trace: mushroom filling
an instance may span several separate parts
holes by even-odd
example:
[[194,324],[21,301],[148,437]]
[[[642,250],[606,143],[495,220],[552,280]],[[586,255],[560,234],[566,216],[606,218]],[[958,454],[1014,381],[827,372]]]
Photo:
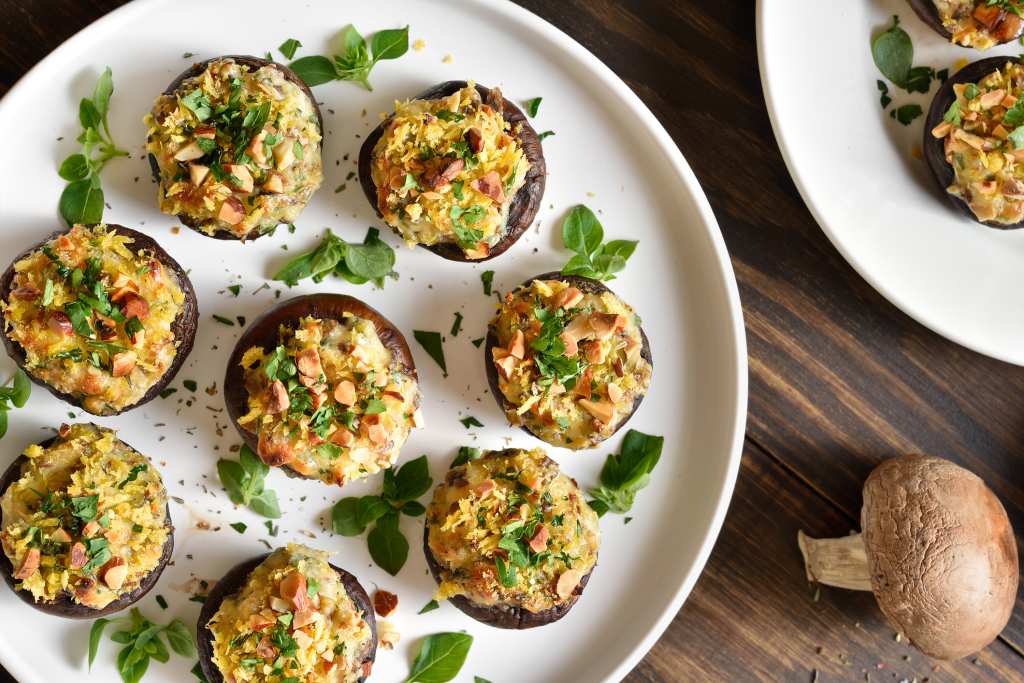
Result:
[[133,239],[102,226],[76,226],[14,264],[15,274],[8,299],[0,302],[7,336],[22,347],[26,355],[25,369],[29,374],[59,391],[81,399],[84,408],[94,414],[108,414],[125,408],[141,400],[171,367],[179,344],[171,327],[184,306],[185,296],[175,273],[161,264],[148,249],[132,249]]
[[[378,208],[387,223],[397,230],[410,246],[455,242],[469,258],[483,258],[504,235],[511,201],[525,181],[530,165],[514,130],[497,108],[483,101],[473,82],[449,97],[433,100],[413,100],[396,104],[395,112],[374,149],[371,174],[378,193]],[[500,92],[494,89],[489,99],[501,102]]]
[[35,600],[49,602],[66,593],[75,602],[98,610],[137,589],[144,578],[159,566],[169,533],[166,516],[167,494],[157,470],[148,459],[117,439],[113,431],[90,424],[63,425],[55,442],[51,446],[30,445],[23,454],[29,459],[21,467],[21,476],[0,498],[3,522],[1,538],[5,555],[11,561],[19,589],[31,592]]
[[280,224],[294,222],[322,181],[321,132],[314,104],[300,87],[287,79],[280,69],[270,65],[255,69],[228,58],[212,61],[202,73],[183,82],[172,95],[160,95],[145,120],[148,127],[147,151],[155,157],[160,171],[159,207],[165,214],[178,215],[207,235],[225,231],[244,239],[250,232],[265,233]]
[[976,83],[957,83],[952,86],[957,99],[949,107],[942,122],[932,130],[932,136],[943,140],[946,160],[954,170],[954,182],[946,190],[966,203],[978,220],[1010,225],[1024,221],[1024,127],[1024,100],[1019,100],[1024,93],[1024,65],[1008,61],[1003,69],[994,71]]
[[986,49],[1017,38],[1024,27],[1020,14],[1024,9],[1024,0],[933,0],[939,18],[947,32],[952,35],[952,42],[967,47]]
[[642,356],[643,340],[634,310],[611,292],[584,292],[575,286],[559,280],[536,280],[507,294],[490,326],[497,339],[491,359],[497,369],[499,389],[509,405],[505,411],[511,423],[525,426],[540,439],[552,444],[576,449],[590,447],[609,437],[633,410],[635,400],[647,391],[653,367]]
[[587,505],[574,481],[560,471],[557,464],[540,449],[485,452],[480,458],[450,469],[443,484],[438,486],[427,512],[428,547],[440,569],[439,584],[435,598],[441,600],[460,595],[479,605],[511,604],[536,613],[570,602],[578,585],[596,564],[600,537],[597,514]]
[[207,625],[213,635],[213,662],[226,680],[240,682],[281,683],[300,680],[309,683],[342,683],[358,681],[366,675],[363,662],[373,645],[373,635],[370,626],[347,592],[338,574],[328,563],[328,553],[290,543],[286,548],[277,549],[251,573],[239,593],[225,599]]
[[366,477],[393,465],[412,428],[420,423],[418,383],[381,340],[372,321],[345,312],[342,320],[303,317],[295,328],[281,326],[279,346],[271,350],[256,346],[247,349],[243,356],[249,412],[238,420],[240,426],[258,435],[258,454],[269,466],[287,466],[299,474],[339,485]]

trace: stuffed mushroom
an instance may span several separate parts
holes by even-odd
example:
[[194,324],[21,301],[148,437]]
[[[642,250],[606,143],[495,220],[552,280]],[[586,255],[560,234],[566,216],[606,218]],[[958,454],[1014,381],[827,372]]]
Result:
[[58,397],[95,415],[114,415],[152,400],[175,376],[192,348],[198,316],[195,293],[185,272],[156,242],[142,233],[117,225],[76,225],[65,231],[54,233],[16,258],[0,279],[0,309],[3,315],[3,340],[9,356],[36,382]]
[[536,215],[544,192],[546,168],[540,140],[521,110],[502,96],[499,90],[464,81],[449,81],[428,89],[411,100],[396,103],[395,111],[366,138],[359,154],[359,179],[369,202],[388,225],[411,246],[420,245],[449,260],[480,261],[502,254],[524,233]]
[[11,588],[23,601],[44,612],[70,618],[94,618],[124,609],[141,599],[154,585],[172,555],[173,536],[166,489],[153,462],[118,439],[113,431],[91,424],[62,425],[55,438],[29,446],[0,479],[0,538],[4,556],[0,562],[0,571]]
[[649,344],[634,310],[599,281],[555,272],[536,276],[505,296],[490,323],[485,346],[485,367],[492,393],[510,421],[549,444],[574,449],[591,448],[604,441],[624,425],[639,406],[649,386],[654,369]]
[[910,5],[918,16],[935,31],[959,46],[985,49],[1016,40],[1021,34],[1024,24],[1020,13],[1024,11],[1024,0],[909,0]]
[[377,649],[377,630],[372,605],[366,592],[353,575],[328,563],[329,554],[296,544],[290,545],[239,564],[217,583],[206,599],[198,622],[198,642],[201,667],[209,683],[232,681],[256,683],[284,683],[288,681],[303,681],[309,683],[360,683],[370,675]]
[[577,485],[541,450],[510,449],[499,451],[485,451],[463,463],[457,461],[437,488],[427,511],[424,544],[427,563],[438,585],[435,599],[449,599],[456,607],[478,621],[502,628],[523,629],[544,625],[564,617],[580,597],[597,562],[600,536],[597,513],[589,507]]
[[975,62],[960,70],[940,87],[929,110],[923,144],[924,155],[929,168],[941,190],[958,209],[974,220],[991,227],[1006,229],[1020,227],[1024,218],[1024,129],[1019,128],[1024,122],[1024,66],[1019,58],[994,57]]
[[159,206],[163,213],[177,216],[182,223],[208,236],[224,239],[254,239],[282,224],[294,223],[322,182],[322,117],[307,85],[287,67],[264,59],[242,56],[224,56],[198,63],[174,80],[157,99],[145,121],[148,128],[147,147],[154,176],[159,185]]
[[290,473],[339,485],[369,476],[393,465],[412,428],[421,426],[419,385],[411,352],[402,334],[378,312],[357,299],[341,294],[306,295],[283,303],[252,324],[241,337],[231,357],[224,382],[228,411],[240,434],[268,466],[283,467]]

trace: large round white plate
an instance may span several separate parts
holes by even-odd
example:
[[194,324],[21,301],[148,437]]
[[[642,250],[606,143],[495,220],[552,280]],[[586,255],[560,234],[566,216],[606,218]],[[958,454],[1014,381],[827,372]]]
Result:
[[[265,551],[260,539],[279,544],[294,540],[335,552],[335,562],[354,572],[371,592],[376,585],[400,595],[395,624],[403,637],[395,652],[381,652],[373,676],[380,681],[404,680],[421,636],[444,630],[466,630],[476,638],[459,680],[572,681],[618,680],[635,665],[669,623],[697,579],[722,523],[738,468],[745,416],[746,362],[742,320],[731,267],[714,217],[692,172],[662,127],[622,82],[571,38],[512,4],[489,2],[286,3],[248,0],[225,2],[147,0],[130,4],[80,32],[30,72],[0,103],[0,130],[6,131],[0,188],[4,220],[0,253],[9,257],[58,226],[56,204],[62,185],[54,169],[75,147],[78,103],[106,64],[113,68],[112,130],[116,141],[133,149],[133,159],[112,162],[102,176],[109,206],[105,218],[147,231],[190,271],[199,297],[201,323],[194,351],[174,384],[179,393],[116,418],[98,420],[158,462],[171,494],[184,500],[171,506],[177,534],[174,561],[140,609],[161,622],[177,615],[194,624],[199,608],[181,589],[193,575],[213,581],[236,562]],[[378,223],[351,174],[361,138],[393,102],[438,81],[467,77],[499,86],[513,100],[544,97],[535,126],[557,132],[544,142],[551,176],[537,226],[504,256],[483,266],[447,262],[424,250],[399,250],[398,279],[379,291],[331,280],[283,292],[281,296],[339,290],[364,298],[410,335],[413,329],[444,331],[449,377],[417,346],[413,346],[423,385],[426,426],[405,446],[403,461],[426,452],[436,482],[461,444],[491,447],[543,445],[506,425],[486,388],[482,354],[470,341],[482,334],[494,303],[483,295],[479,273],[493,267],[501,291],[534,274],[558,268],[566,258],[557,227],[568,208],[581,201],[599,211],[608,236],[639,239],[639,249],[613,287],[642,314],[657,366],[651,391],[629,426],[666,437],[666,448],[649,487],[639,495],[628,526],[616,514],[604,517],[601,561],[583,598],[565,620],[530,632],[507,632],[479,624],[449,606],[417,616],[435,589],[420,551],[421,518],[401,521],[412,547],[408,563],[396,578],[371,563],[364,538],[341,538],[326,530],[330,506],[342,496],[379,492],[380,478],[341,490],[272,473],[268,479],[286,508],[279,537],[269,538],[260,517],[231,505],[218,484],[214,463],[239,441],[224,415],[220,380],[239,329],[214,322],[212,313],[253,318],[276,301],[273,289],[257,290],[284,259],[312,245],[326,226],[350,240],[362,239],[368,225]],[[412,39],[424,39],[426,48],[375,67],[372,93],[345,81],[318,86],[326,124],[326,181],[297,226],[247,245],[208,239],[188,230],[172,233],[173,220],[157,212],[147,164],[140,153],[145,133],[142,119],[157,92],[194,60],[221,54],[263,54],[291,36],[306,44],[299,54],[328,53],[338,30],[351,21],[365,34],[410,23]],[[89,623],[63,621],[37,613],[5,589],[0,591],[0,661],[23,683],[82,679]],[[2,442],[1,466],[68,417],[68,407],[37,388],[27,407],[12,414],[12,428]],[[592,453],[553,452],[582,487],[594,485],[604,457],[621,443],[618,437]],[[152,664],[145,680],[184,682],[193,663],[173,656],[170,664]],[[104,638],[92,679],[115,680],[116,645]],[[487,426],[467,431],[457,420],[471,413]],[[457,310],[466,317],[458,337],[447,334]],[[223,289],[236,281],[244,286],[238,299]],[[186,378],[200,383],[195,396],[181,386]],[[238,520],[249,524],[242,536],[227,525]],[[166,612],[154,602],[156,593],[170,601]],[[14,368],[4,359],[1,377]],[[201,531],[200,520],[219,530]]]
[[[951,69],[959,61],[1020,52],[1019,43],[982,52],[953,46],[919,20],[905,0],[851,2],[844,0],[759,0],[757,28],[761,79],[775,134],[795,183],[820,226],[851,265],[884,296],[913,318],[953,341],[990,356],[1024,365],[1024,298],[1019,295],[1024,269],[1024,231],[1000,231],[974,223],[952,208],[938,190],[923,161],[913,155],[921,144],[924,116],[904,127],[881,110],[876,81],[884,78],[873,64],[869,41],[898,14],[915,47],[914,64]],[[934,82],[928,95],[909,95],[889,84],[894,106],[918,102],[926,112],[937,87]]]

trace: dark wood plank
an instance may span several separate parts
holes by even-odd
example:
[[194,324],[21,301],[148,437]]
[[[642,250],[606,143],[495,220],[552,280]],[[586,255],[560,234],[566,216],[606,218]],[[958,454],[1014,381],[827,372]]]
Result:
[[818,595],[804,578],[795,538],[798,529],[821,535],[841,533],[850,528],[847,518],[803,483],[791,477],[768,455],[748,441],[737,487],[728,518],[702,578],[657,647],[626,679],[630,683],[653,681],[868,681],[1018,681],[1024,674],[1024,661],[1004,643],[998,640],[975,657],[939,665],[896,638],[893,630],[885,623],[871,594],[823,587]]

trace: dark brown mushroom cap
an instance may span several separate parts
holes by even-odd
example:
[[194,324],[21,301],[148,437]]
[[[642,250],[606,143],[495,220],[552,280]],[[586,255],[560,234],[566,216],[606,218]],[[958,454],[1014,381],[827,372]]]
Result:
[[[237,431],[255,453],[258,448],[258,435],[245,429],[237,421],[248,412],[248,392],[245,386],[245,372],[241,365],[242,357],[249,348],[256,346],[271,350],[279,344],[281,325],[296,326],[301,318],[311,316],[320,319],[332,319],[343,322],[345,312],[372,322],[382,343],[413,379],[418,379],[412,353],[405,338],[396,326],[375,309],[358,299],[347,295],[325,293],[299,296],[279,304],[251,323],[238,340],[229,360],[223,385],[228,414]],[[284,470],[287,474],[310,479],[285,466]]]
[[[555,622],[564,617],[576,603],[582,594],[593,572],[593,567],[590,572],[583,576],[571,595],[566,601],[546,610],[532,612],[518,605],[503,603],[495,605],[487,605],[475,602],[465,595],[450,596],[447,600],[461,611],[477,621],[499,628],[520,630],[538,627]],[[429,519],[424,523],[423,546],[426,562],[435,581],[441,584],[443,568],[429,547]],[[520,449],[506,449],[489,454],[499,458],[513,453]]]
[[[133,249],[147,249],[166,268],[175,274],[184,296],[181,310],[171,325],[171,330],[178,343],[175,357],[167,371],[137,402],[119,410],[103,415],[117,415],[137,407],[154,399],[177,374],[192,349],[198,324],[198,309],[196,295],[186,272],[154,239],[138,231],[115,224],[106,224],[110,230],[133,239]],[[5,331],[3,335],[3,342],[8,354],[26,373],[33,382],[44,387],[57,398],[85,410],[82,400],[70,394],[59,391],[38,379],[26,368],[26,354],[22,346],[8,337]],[[0,278],[0,300],[8,301],[15,275],[14,264],[41,248],[48,242],[70,231],[70,228],[54,232],[14,258],[10,265]]]
[[[19,581],[14,578],[14,567],[5,553],[0,552],[0,573],[11,590],[23,601],[38,610],[56,616],[75,619],[93,619],[118,612],[134,604],[143,598],[155,585],[171,557],[174,545],[172,522],[168,505],[165,514],[165,524],[168,530],[168,536],[156,568],[142,580],[137,588],[101,609],[95,609],[74,601],[68,592],[60,593],[54,601],[37,603],[30,592],[16,589],[16,585]],[[21,467],[28,459],[22,454],[11,464],[0,478],[0,496],[4,495],[9,487],[21,478]],[[44,448],[53,445],[59,437],[53,437],[38,444]],[[0,511],[0,529],[4,523]]]
[[[915,13],[920,19],[937,33],[942,36],[947,40],[952,41],[953,37],[951,33],[944,27],[938,13],[938,10],[935,4],[935,0],[908,0],[909,4]],[[1016,40],[1018,36],[1013,36],[999,42],[999,44],[1005,44]]]
[[949,200],[951,204],[973,221],[998,229],[1015,229],[1021,227],[1023,223],[1005,224],[992,221],[979,221],[966,202],[946,191],[954,182],[955,176],[952,166],[945,160],[944,139],[935,138],[930,131],[942,122],[949,107],[957,99],[952,86],[959,83],[976,83],[994,71],[1002,69],[1007,62],[1020,61],[1017,57],[1003,56],[982,59],[967,65],[953,75],[940,86],[933,99],[926,118],[922,147],[924,157],[930,171],[938,186],[940,192]]
[[[491,392],[503,413],[518,408],[508,401],[500,389],[498,371],[492,359],[492,349],[500,345],[492,320],[489,324],[484,346],[484,354],[485,372]],[[555,270],[535,276],[523,282],[518,288],[529,287],[535,280],[557,280],[568,283],[586,293],[598,294],[607,292],[616,296],[614,292],[600,281],[577,275],[565,275]],[[641,405],[645,394],[636,396],[631,411],[622,417],[609,437],[613,435],[625,425]],[[653,372],[653,359],[648,339],[642,327],[640,327],[642,342],[641,355],[651,366]],[[543,441],[542,437],[533,431],[524,423],[519,428]],[[589,444],[588,449],[597,445]]]
[[[267,66],[275,67],[289,81],[298,86],[310,100],[316,115],[321,137],[319,145],[322,150],[323,143],[323,121],[322,114],[316,99],[308,85],[293,71],[288,67],[273,61],[253,56],[241,55],[223,55],[195,63],[171,82],[163,92],[164,95],[172,95],[189,79],[202,74],[211,62],[228,59],[254,70]],[[198,222],[186,214],[178,214],[176,217],[181,223],[205,236],[223,240],[240,240],[239,236],[227,230],[219,230],[210,235],[200,230]],[[160,168],[155,156],[149,153],[148,158],[154,180],[159,184],[160,178]],[[245,240],[255,240],[270,231],[261,232],[257,227],[245,235]]]
[[[539,209],[546,183],[546,164],[539,136],[529,123],[525,114],[513,103],[502,97],[500,102],[491,102],[491,89],[477,84],[476,88],[483,100],[500,110],[505,120],[509,122],[530,164],[524,183],[511,201],[505,228],[505,235],[490,249],[487,257],[480,259],[469,259],[457,244],[449,242],[421,246],[449,260],[465,262],[482,262],[502,254],[514,244],[530,226]],[[360,183],[369,202],[378,216],[382,217],[377,204],[377,191],[371,173],[374,147],[394,117],[388,117],[369,134],[360,149],[358,165]],[[438,84],[416,95],[414,99],[431,100],[446,97],[466,87],[468,83],[460,79]]]
[[950,461],[918,454],[889,459],[874,469],[863,486],[862,533],[874,593],[885,617],[921,651],[938,659],[957,659],[982,649],[998,635],[1008,621],[1016,599],[1018,579],[1018,559],[1014,534],[1002,504],[979,477]]
[[[217,582],[207,596],[200,613],[197,626],[197,642],[200,665],[207,681],[211,683],[224,683],[224,678],[213,660],[214,645],[212,631],[206,627],[226,598],[239,592],[243,587],[251,572],[269,557],[271,553],[266,553],[236,565],[221,580]],[[372,637],[369,650],[362,661],[371,665],[374,661],[378,642],[376,622],[371,600],[355,576],[331,563],[331,568],[337,573],[346,592],[369,625]],[[358,683],[362,683],[368,676],[358,678]]]

